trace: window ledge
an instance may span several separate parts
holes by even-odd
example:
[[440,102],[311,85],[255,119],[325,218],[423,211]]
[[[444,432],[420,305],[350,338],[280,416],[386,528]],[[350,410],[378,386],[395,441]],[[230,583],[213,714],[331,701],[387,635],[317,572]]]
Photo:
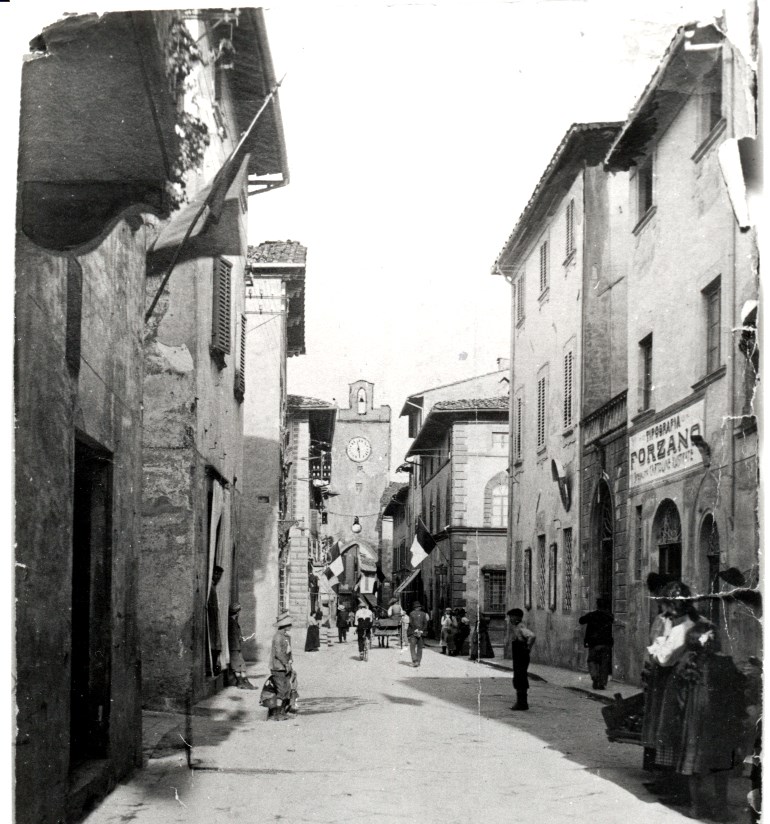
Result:
[[655,408],[647,408],[649,409],[641,410],[636,416],[631,419],[631,424],[636,426],[636,424],[652,418],[655,416]]
[[549,286],[546,286],[546,287],[540,294],[538,298],[539,303],[541,304],[547,300],[549,293]]
[[726,119],[722,117],[713,128],[691,157],[693,162],[698,163],[715,143],[724,132],[726,128]]
[[547,445],[542,445],[544,446],[538,447],[536,451],[538,456],[541,456],[545,454],[547,450]]
[[710,373],[706,375],[691,386],[692,390],[696,392],[706,387],[723,377],[726,373],[726,365],[722,365]]
[[525,317],[523,317],[519,319],[516,324],[516,327],[519,328],[524,325]]
[[635,236],[638,236],[647,224],[651,221],[657,210],[657,205],[652,205],[645,213],[633,229],[632,232]]
[[577,249],[573,248],[569,253],[565,259],[562,265],[566,268],[574,261],[576,257]]
[[563,429],[562,434],[563,437],[568,437],[572,435],[574,431],[574,424]]

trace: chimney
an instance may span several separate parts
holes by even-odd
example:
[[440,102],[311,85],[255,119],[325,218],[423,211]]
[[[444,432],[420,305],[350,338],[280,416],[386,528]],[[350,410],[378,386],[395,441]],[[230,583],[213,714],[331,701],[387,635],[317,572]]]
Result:
[[499,371],[506,370],[510,369],[510,358],[497,358],[497,367]]

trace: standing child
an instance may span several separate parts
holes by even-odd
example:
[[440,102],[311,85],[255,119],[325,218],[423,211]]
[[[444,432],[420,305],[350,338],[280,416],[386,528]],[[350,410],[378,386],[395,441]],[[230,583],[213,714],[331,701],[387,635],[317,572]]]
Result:
[[536,640],[535,633],[525,627],[523,623],[524,612],[520,609],[514,608],[507,612],[512,648],[513,676],[513,686],[517,697],[516,704],[510,708],[515,711],[528,710],[528,668],[530,661],[530,652]]

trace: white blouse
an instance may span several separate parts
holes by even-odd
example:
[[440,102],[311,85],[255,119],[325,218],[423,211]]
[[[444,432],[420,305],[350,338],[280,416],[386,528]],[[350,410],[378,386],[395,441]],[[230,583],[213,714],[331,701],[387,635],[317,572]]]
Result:
[[694,622],[687,616],[683,622],[673,625],[669,624],[663,635],[657,637],[647,649],[653,660],[661,666],[670,667],[675,665],[683,655],[686,649],[685,645],[687,632],[694,626]]

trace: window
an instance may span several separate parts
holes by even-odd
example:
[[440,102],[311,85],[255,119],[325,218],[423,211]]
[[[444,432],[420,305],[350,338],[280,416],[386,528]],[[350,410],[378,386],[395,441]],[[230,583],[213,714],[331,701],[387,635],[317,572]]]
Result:
[[546,376],[544,375],[538,379],[537,388],[537,450],[544,448],[546,441]]
[[564,380],[563,417],[563,428],[567,429],[571,427],[573,422],[573,352],[570,350],[564,354],[564,372],[563,376]]
[[566,214],[566,259],[569,259],[572,254],[575,250],[575,226],[574,215],[575,203],[574,199],[571,199],[567,207]]
[[239,365],[235,375],[235,382],[234,393],[239,402],[243,401],[245,394],[245,377],[246,355],[246,328],[247,318],[245,314],[241,314],[239,357]]
[[640,581],[642,577],[642,563],[643,541],[643,529],[642,512],[643,508],[640,504],[635,507],[635,580]]
[[516,312],[516,320],[517,324],[523,322],[525,315],[524,307],[525,297],[525,276],[523,273],[514,285],[514,296]]
[[515,398],[514,417],[515,434],[514,437],[514,455],[515,459],[520,460],[522,456],[522,435],[523,413],[523,399],[520,395]]
[[571,612],[572,608],[572,528],[566,528],[563,532],[563,566],[564,564],[563,585],[562,610],[565,612]]
[[709,374],[719,368],[721,360],[720,337],[721,313],[721,278],[714,281],[703,293],[706,306],[706,374]]
[[547,240],[540,245],[539,256],[540,294],[544,293],[548,287],[548,275],[549,261],[548,242]]
[[652,393],[653,385],[652,380],[653,358],[653,337],[652,333],[639,342],[639,368],[640,372],[639,381],[639,412],[652,408]]
[[527,548],[524,553],[524,604],[526,609],[528,610],[532,608],[532,548]]
[[503,484],[499,484],[492,490],[491,501],[492,506],[491,523],[491,527],[506,527],[508,518],[508,492],[507,485]]
[[537,559],[538,565],[537,600],[536,605],[537,609],[545,609],[546,587],[546,553],[545,534],[538,536],[538,555]]
[[225,365],[224,355],[229,354],[231,350],[231,279],[232,265],[222,258],[216,258],[213,263],[213,308],[211,346],[211,353],[222,369]]
[[484,578],[484,611],[490,613],[500,613],[505,612],[505,598],[506,574],[504,570],[487,570],[483,572]]
[[65,355],[66,363],[72,375],[77,376],[80,368],[81,346],[82,286],[82,269],[75,258],[67,258],[67,288],[66,303],[67,307],[66,324]]
[[700,101],[700,132],[699,136],[701,142],[707,138],[715,127],[722,121],[722,67],[720,55],[715,66],[704,76]]
[[637,222],[642,220],[653,205],[653,166],[652,157],[648,157],[640,161],[637,172],[636,177],[637,217]]
[[556,610],[557,598],[557,543],[552,543],[549,548],[548,571],[548,608],[552,611]]

